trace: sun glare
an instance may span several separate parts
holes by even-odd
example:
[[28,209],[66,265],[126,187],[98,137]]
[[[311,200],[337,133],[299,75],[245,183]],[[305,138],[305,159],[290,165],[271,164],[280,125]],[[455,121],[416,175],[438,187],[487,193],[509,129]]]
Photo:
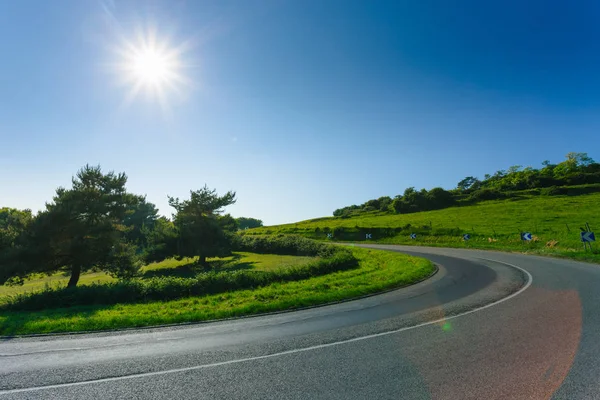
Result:
[[136,54],[132,61],[131,68],[133,73],[141,80],[147,83],[155,85],[167,79],[170,73],[171,73],[168,59],[163,55],[158,53],[153,49],[147,49],[137,54]]
[[123,41],[117,51],[121,60],[117,68],[122,80],[129,88],[124,103],[130,103],[141,94],[145,94],[147,98],[159,101],[163,108],[168,108],[168,94],[181,94],[181,89],[189,82],[182,72],[183,66],[181,57],[186,45],[172,46],[165,40],[159,41],[154,29],[144,33],[138,33],[135,41]]

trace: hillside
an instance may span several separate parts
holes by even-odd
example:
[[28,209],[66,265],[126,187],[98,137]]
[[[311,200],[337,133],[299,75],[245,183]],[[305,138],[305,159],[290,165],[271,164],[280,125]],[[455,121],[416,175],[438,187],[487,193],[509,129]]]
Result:
[[492,174],[486,174],[482,180],[471,175],[459,181],[454,189],[447,190],[440,187],[436,187],[429,190],[425,188],[418,190],[413,187],[405,188],[403,194],[398,194],[393,197],[385,196],[370,200],[360,205],[351,205],[333,211],[333,216],[346,218],[378,211],[399,214],[404,214],[442,209],[457,206],[470,205],[491,200],[499,200],[513,198],[521,198],[528,195],[560,195],[564,194],[573,195],[600,191],[600,165],[585,153],[569,152],[562,163],[553,164],[548,161],[542,162],[543,168],[537,169],[530,166],[525,168],[519,165],[510,166],[507,170],[499,170]]
[[[437,210],[403,214],[392,214],[384,212],[371,212],[349,217],[327,217],[290,224],[248,230],[245,234],[257,234],[294,233],[323,240],[346,241],[365,241],[367,233],[371,234],[372,242],[460,247],[470,247],[522,251],[600,261],[600,255],[584,252],[580,237],[580,229],[587,222],[593,230],[600,231],[600,192],[573,196],[561,195],[556,196],[526,195],[505,200],[487,201],[472,205],[458,206]],[[530,242],[520,241],[520,232],[531,232],[534,239]],[[461,236],[467,233],[471,235],[471,240],[465,242]],[[409,237],[411,233],[417,233],[415,241]]]

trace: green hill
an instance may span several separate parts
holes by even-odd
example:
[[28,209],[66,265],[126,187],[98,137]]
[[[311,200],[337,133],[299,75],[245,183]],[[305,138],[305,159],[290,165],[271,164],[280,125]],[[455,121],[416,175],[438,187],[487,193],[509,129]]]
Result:
[[[385,243],[511,250],[561,256],[586,260],[600,261],[600,255],[584,251],[580,236],[580,228],[589,223],[591,230],[600,233],[600,192],[573,196],[563,195],[554,196],[528,195],[497,201],[485,201],[478,204],[452,207],[439,210],[402,214],[392,214],[378,211],[347,217],[326,217],[290,224],[246,230],[245,234],[260,234],[293,233],[324,240],[343,241],[367,241]],[[534,238],[530,243],[520,240],[520,232],[531,232]],[[462,235],[468,233],[472,238],[464,242]],[[417,233],[415,241],[409,237],[411,233]],[[594,251],[598,250],[598,244],[594,243]],[[574,190],[575,195],[582,192]],[[366,239],[367,234],[373,239]]]

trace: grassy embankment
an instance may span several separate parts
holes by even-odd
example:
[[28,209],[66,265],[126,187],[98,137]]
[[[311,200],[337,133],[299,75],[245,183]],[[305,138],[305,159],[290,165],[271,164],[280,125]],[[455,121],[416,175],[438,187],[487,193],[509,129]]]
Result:
[[[435,269],[429,261],[400,254],[381,251],[353,248],[345,250],[351,252],[356,264],[350,268],[307,279],[273,283],[247,290],[224,291],[220,293],[187,297],[175,300],[142,302],[130,304],[96,304],[30,311],[3,310],[0,314],[0,335],[75,331],[84,331],[146,326],[227,318],[315,305],[342,300],[410,284],[430,276]],[[305,264],[299,263],[288,268],[289,271],[300,271],[304,268],[319,263],[314,261],[307,263],[304,259]],[[157,270],[153,267],[148,267],[147,271]],[[260,254],[249,256],[261,258]],[[164,271],[171,270],[165,266]]]
[[[314,257],[271,254],[258,254],[246,252],[235,252],[233,257],[208,259],[211,268],[218,271],[230,271],[250,269],[260,271],[272,271],[276,269],[300,265],[304,264],[314,259]],[[68,275],[57,273],[49,276],[39,274],[31,277],[21,286],[6,286],[0,285],[0,305],[6,302],[10,296],[41,291],[48,287],[54,288],[65,287],[69,279]],[[181,260],[168,259],[161,262],[148,264],[141,269],[142,277],[165,276],[193,277],[200,271],[195,258],[185,258]],[[79,286],[84,286],[96,283],[105,283],[116,282],[116,279],[103,272],[89,272],[81,275]]]
[[[327,217],[290,224],[248,230],[245,234],[272,234],[276,233],[297,234],[312,238],[327,240],[327,233],[333,233],[334,241],[365,241],[365,233],[371,233],[373,242],[382,243],[504,250],[572,258],[600,263],[600,254],[584,250],[580,238],[580,227],[584,227],[587,221],[600,237],[600,193],[578,196],[533,196],[520,199],[483,202],[475,205],[409,214],[396,214],[374,213],[347,218]],[[530,242],[521,242],[519,232],[532,232],[534,240]],[[464,242],[461,236],[466,233],[471,234],[471,240]],[[409,233],[417,233],[417,240],[410,240]],[[600,242],[593,243],[593,250],[600,250]]]

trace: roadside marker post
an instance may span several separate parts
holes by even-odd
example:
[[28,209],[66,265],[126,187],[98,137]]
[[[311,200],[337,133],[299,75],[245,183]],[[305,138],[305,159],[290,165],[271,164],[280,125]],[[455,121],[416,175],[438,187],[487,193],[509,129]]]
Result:
[[333,234],[331,233],[327,233],[327,238],[331,238],[329,239],[333,238]]
[[529,232],[522,232],[521,235],[521,240],[524,241],[531,241],[532,239],[532,234]]
[[583,242],[584,248],[587,252],[587,247],[589,246],[591,252],[592,251],[592,245],[591,243],[595,241],[595,234],[591,230],[589,223],[586,223],[586,228],[587,230],[582,229],[580,233],[580,237],[582,242]]
[[595,236],[594,232],[586,231],[588,232],[581,232],[581,238],[582,242],[587,243],[594,242],[595,240]]
[[368,233],[365,235],[365,239],[372,239],[372,234]]
[[463,240],[466,241],[470,240],[470,234],[464,234],[463,236]]
[[414,240],[418,237],[417,236],[415,233],[411,233],[410,236],[411,239]]

